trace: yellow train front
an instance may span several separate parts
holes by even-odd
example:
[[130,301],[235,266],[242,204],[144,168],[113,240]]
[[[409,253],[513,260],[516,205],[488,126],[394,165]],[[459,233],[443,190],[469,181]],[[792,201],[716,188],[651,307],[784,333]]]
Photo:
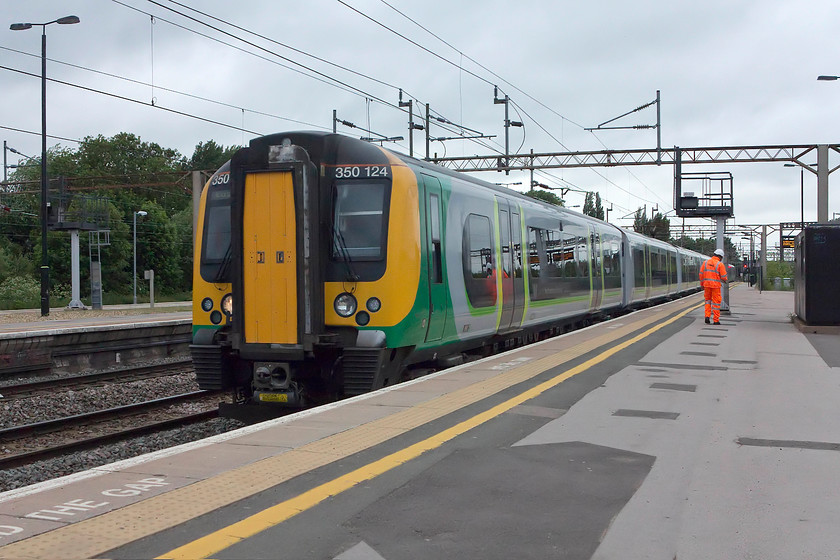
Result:
[[401,363],[425,324],[415,304],[421,270],[418,192],[414,174],[394,156],[378,147],[337,135],[313,133],[294,133],[256,138],[210,179],[201,199],[194,271],[193,345],[191,349],[198,382],[203,389],[235,389],[239,403],[274,403],[296,406],[362,393],[398,381]]

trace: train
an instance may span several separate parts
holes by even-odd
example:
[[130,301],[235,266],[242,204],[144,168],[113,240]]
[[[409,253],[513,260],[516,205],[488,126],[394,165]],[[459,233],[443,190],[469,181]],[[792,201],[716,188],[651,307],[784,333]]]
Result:
[[334,133],[290,132],[255,138],[210,178],[200,198],[194,260],[192,357],[199,387],[208,390],[232,390],[237,406],[298,407],[365,393],[426,373],[565,332],[573,328],[700,290],[698,273],[705,256],[524,195],[369,143]]

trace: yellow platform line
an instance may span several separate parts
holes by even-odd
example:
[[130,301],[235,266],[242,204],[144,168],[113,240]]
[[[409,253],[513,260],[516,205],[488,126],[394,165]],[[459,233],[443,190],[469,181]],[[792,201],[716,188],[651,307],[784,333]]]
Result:
[[[650,316],[563,349],[543,358],[527,363],[485,380],[419,404],[400,412],[327,437],[215,476],[96,517],[0,547],[0,558],[47,558],[54,559],[92,557],[175,526],[273,487],[297,476],[369,448],[524,381],[659,321],[676,312],[669,305],[667,310],[655,309]],[[700,306],[688,303],[691,307],[678,316],[684,315]]]
[[688,309],[634,337],[609,349],[573,368],[475,416],[437,434],[355,470],[235,523],[157,557],[157,560],[174,560],[203,559],[283,522],[313,507],[331,497],[340,494],[362,482],[370,480],[420,456],[427,451],[435,449],[458,436],[537,396],[576,375],[604,361],[622,350],[681,318],[700,305]]

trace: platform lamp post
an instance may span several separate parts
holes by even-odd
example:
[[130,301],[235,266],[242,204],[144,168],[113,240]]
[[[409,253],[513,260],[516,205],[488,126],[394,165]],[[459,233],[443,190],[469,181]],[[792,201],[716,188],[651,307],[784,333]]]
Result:
[[36,26],[42,26],[41,73],[42,131],[41,180],[41,199],[40,210],[42,246],[41,285],[41,316],[49,316],[49,278],[50,274],[47,247],[47,211],[48,201],[47,148],[46,113],[46,26],[53,23],[64,24],[75,24],[81,22],[77,16],[71,15],[43,23],[14,23],[9,28],[14,31],[26,30]]
[[138,215],[142,217],[147,215],[146,211],[141,210],[133,212],[133,220],[133,303],[137,304],[137,253],[137,217]]
[[[804,168],[800,166],[800,229],[804,227]],[[792,163],[785,163],[783,167],[797,167],[797,165]]]
[[[804,215],[804,172],[805,166],[791,163],[786,163],[783,167],[800,167],[800,229],[805,228]],[[808,168],[814,168],[818,166],[817,162],[812,164],[808,164]]]

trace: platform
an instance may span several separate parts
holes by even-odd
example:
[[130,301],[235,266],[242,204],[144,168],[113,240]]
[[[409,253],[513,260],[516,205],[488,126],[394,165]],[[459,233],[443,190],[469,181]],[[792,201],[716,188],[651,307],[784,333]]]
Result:
[[50,316],[31,319],[39,310],[0,310],[0,340],[38,336],[48,336],[76,331],[102,330],[112,328],[121,328],[135,324],[147,325],[157,323],[192,321],[192,312],[182,310],[190,306],[191,302],[166,302],[157,304],[155,308],[150,308],[148,304],[126,305],[110,305],[101,310],[82,309],[70,310],[63,308],[51,309]]
[[146,363],[151,360],[184,357],[189,357],[189,347],[192,337],[192,322],[191,311],[183,311],[184,303],[164,304],[162,309],[136,305],[110,306],[102,310],[51,310],[50,316],[41,317],[36,310],[0,310],[0,377],[49,373],[76,374]]
[[840,471],[840,349],[836,335],[803,335],[792,325],[793,293],[754,291],[740,285],[730,292],[731,313],[719,327],[704,324],[699,294],[394,387],[197,442],[0,495],[0,558],[256,558],[376,559],[453,558],[676,559],[743,558],[780,559],[837,557],[840,545],[836,473]]

